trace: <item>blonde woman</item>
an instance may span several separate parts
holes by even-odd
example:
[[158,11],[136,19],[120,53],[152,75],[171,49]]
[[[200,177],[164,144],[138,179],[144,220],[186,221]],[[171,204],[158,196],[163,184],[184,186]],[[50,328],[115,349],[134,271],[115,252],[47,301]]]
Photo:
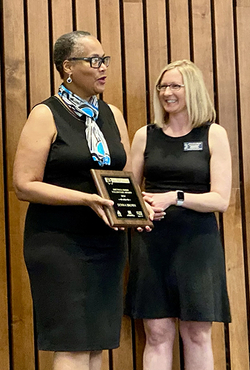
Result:
[[175,322],[179,319],[179,328],[183,343],[185,370],[214,370],[211,340],[212,321],[230,322],[230,311],[227,291],[223,250],[214,212],[225,212],[229,204],[231,185],[231,160],[228,139],[224,128],[215,123],[215,112],[204,83],[201,72],[195,64],[185,59],[167,65],[161,72],[155,84],[154,98],[155,124],[143,127],[136,132],[132,146],[132,157],[133,171],[137,181],[141,185],[145,176],[145,187],[144,198],[155,210],[155,227],[151,233],[135,233],[132,244],[130,276],[128,287],[126,312],[133,317],[143,319],[146,336],[146,344],[144,352],[144,370],[172,370],[172,352],[175,335]]

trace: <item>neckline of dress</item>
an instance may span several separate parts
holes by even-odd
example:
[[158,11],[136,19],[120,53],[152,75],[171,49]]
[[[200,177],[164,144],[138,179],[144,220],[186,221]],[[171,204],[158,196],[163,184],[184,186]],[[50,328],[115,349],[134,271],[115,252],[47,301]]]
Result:
[[61,99],[61,98],[56,95],[53,95],[53,96],[66,110],[72,117],[85,124],[85,120],[84,120],[80,118],[71,110],[69,108]]
[[161,131],[163,135],[169,138],[174,139],[178,139],[187,137],[193,130],[193,128],[191,128],[191,130],[187,133],[183,135],[177,136],[173,136],[166,134],[163,130],[163,128],[161,128]]

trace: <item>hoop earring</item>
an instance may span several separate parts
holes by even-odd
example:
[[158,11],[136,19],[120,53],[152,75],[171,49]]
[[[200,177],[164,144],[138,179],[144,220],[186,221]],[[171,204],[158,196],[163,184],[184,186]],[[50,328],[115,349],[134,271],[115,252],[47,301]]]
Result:
[[68,82],[66,83],[70,83],[68,84],[72,83],[72,79],[70,74],[66,81]]

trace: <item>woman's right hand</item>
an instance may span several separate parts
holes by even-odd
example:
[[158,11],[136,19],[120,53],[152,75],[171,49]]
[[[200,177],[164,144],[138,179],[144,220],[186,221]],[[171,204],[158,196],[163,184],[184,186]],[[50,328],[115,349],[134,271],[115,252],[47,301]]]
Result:
[[[103,198],[100,196],[96,194],[89,194],[89,198],[86,202],[86,206],[87,205],[104,221],[108,226],[112,227],[110,224],[110,223],[105,212],[104,207],[110,208],[111,209],[114,203],[112,200],[110,200]],[[119,229],[115,227],[114,229],[116,230]]]
[[154,216],[154,220],[161,220],[165,215],[165,211],[170,205],[175,204],[175,199],[176,197],[175,192],[169,191],[171,192],[160,193],[156,193],[142,192],[144,201],[150,204],[155,214]]

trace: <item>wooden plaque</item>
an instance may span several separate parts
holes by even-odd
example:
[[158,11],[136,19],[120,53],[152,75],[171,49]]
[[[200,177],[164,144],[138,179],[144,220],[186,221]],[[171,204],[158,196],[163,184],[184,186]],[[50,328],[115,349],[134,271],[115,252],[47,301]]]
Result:
[[106,208],[105,210],[111,226],[131,227],[148,226],[153,227],[153,223],[149,219],[149,215],[143,199],[141,193],[139,186],[136,183],[132,172],[105,170],[99,170],[91,169],[91,173],[100,196],[104,198],[112,200],[114,204],[112,208]]

